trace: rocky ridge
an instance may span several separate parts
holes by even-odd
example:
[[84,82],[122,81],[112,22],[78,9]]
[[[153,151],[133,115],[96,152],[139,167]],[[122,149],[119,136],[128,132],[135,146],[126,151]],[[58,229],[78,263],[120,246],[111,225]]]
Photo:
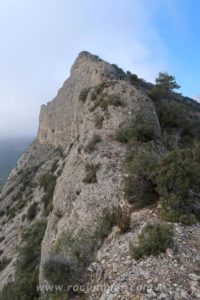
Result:
[[[77,235],[82,231],[93,232],[98,218],[104,208],[121,205],[129,207],[124,197],[123,187],[124,171],[123,165],[126,152],[126,145],[119,143],[114,137],[116,131],[140,114],[149,127],[153,128],[155,134],[158,138],[161,133],[158,117],[153,103],[144,90],[132,85],[126,80],[121,80],[121,73],[116,67],[87,52],[81,52],[77,59],[72,67],[70,77],[65,83],[54,100],[42,106],[41,110],[38,134],[37,138],[21,158],[9,178],[0,196],[1,243],[0,248],[1,252],[0,260],[5,262],[0,273],[0,288],[15,278],[15,267],[18,255],[18,248],[21,243],[23,229],[43,217],[45,209],[43,201],[44,191],[40,183],[40,178],[46,174],[54,174],[56,182],[52,198],[52,208],[46,213],[47,225],[41,247],[41,260],[39,268],[39,281],[41,285],[45,284],[43,265],[52,249],[65,230]],[[176,243],[173,249],[169,249],[163,254],[157,257],[150,257],[137,261],[132,258],[129,247],[130,242],[136,244],[138,236],[145,224],[157,222],[162,223],[154,208],[140,211],[133,211],[131,217],[131,229],[128,233],[120,234],[118,228],[114,227],[112,232],[104,242],[87,270],[87,286],[104,286],[100,292],[89,291],[86,295],[86,299],[199,299],[200,295],[200,241],[199,237],[200,229],[199,225],[185,227],[178,224],[174,225]],[[88,165],[98,166],[96,173],[96,181],[87,185],[83,180],[86,175],[86,167]],[[107,98],[103,104],[92,98],[98,87]],[[37,210],[33,220],[26,219],[30,205],[37,202]],[[80,101],[80,95],[83,89],[88,89],[84,101]]]

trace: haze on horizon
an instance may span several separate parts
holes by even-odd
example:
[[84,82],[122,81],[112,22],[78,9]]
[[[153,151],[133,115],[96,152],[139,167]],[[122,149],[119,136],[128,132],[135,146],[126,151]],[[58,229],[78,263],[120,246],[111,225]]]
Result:
[[200,49],[199,29],[200,25],[199,15],[200,2],[196,0],[126,0],[122,2],[99,0],[95,1],[89,0],[82,1],[78,0],[69,1],[63,0],[34,0],[8,0],[0,2],[0,36],[1,40],[0,61],[0,104],[1,109],[0,128],[0,139],[5,138],[23,136],[36,136],[40,108],[41,104],[45,103],[53,99],[64,81],[69,75],[71,65],[80,51],[85,50],[98,55],[104,59],[136,74],[148,81],[153,82],[159,71],[167,71],[175,76],[177,81],[182,87],[181,91],[184,95],[193,96],[200,93],[199,81],[200,71],[198,64]]

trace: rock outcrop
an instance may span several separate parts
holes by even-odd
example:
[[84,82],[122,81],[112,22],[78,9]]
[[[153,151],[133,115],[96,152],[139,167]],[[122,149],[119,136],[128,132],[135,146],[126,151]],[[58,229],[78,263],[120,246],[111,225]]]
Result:
[[[41,108],[39,127],[37,138],[24,154],[11,174],[1,194],[0,205],[1,234],[0,259],[5,262],[0,273],[0,288],[15,278],[15,267],[18,254],[18,248],[21,243],[23,230],[45,215],[47,219],[47,226],[41,246],[41,259],[39,271],[39,277],[40,285],[45,284],[43,269],[43,265],[57,241],[65,231],[71,232],[76,235],[83,231],[91,233],[95,231],[95,225],[104,208],[121,205],[128,205],[124,197],[123,187],[124,171],[123,165],[127,146],[115,140],[115,134],[118,129],[134,121],[138,116],[142,117],[146,125],[153,130],[156,137],[160,138],[161,130],[157,114],[153,103],[145,91],[132,85],[126,80],[121,80],[120,69],[87,52],[81,52],[72,67],[70,78],[66,81],[55,98]],[[182,226],[177,224],[177,251],[170,251],[157,258],[150,258],[137,262],[130,257],[129,242],[137,243],[137,237],[146,222],[159,221],[153,208],[139,212],[132,212],[132,231],[121,236],[116,226],[100,248],[94,260],[88,268],[87,284],[93,286],[101,285],[105,287],[100,293],[88,292],[86,299],[199,299],[199,276],[196,269],[200,259],[197,249],[200,245],[195,240],[200,232],[200,226],[189,227],[186,232]],[[47,174],[53,174],[56,178],[56,182],[48,212],[45,211],[44,195],[45,191],[40,179]],[[95,179],[88,185],[84,179],[87,175],[86,169],[87,165],[95,167]],[[27,218],[29,207],[36,202],[37,209],[33,219]],[[85,89],[85,97],[81,102],[80,95]]]

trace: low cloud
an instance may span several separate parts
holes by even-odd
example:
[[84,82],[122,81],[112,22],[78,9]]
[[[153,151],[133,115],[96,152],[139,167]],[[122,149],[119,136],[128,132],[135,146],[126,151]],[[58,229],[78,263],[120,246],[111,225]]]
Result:
[[105,59],[137,74],[148,81],[153,81],[157,73],[168,68],[168,50],[161,36],[155,20],[157,12],[161,9],[160,1],[151,1],[151,5],[146,0],[127,0],[122,2],[100,0],[95,2],[91,0],[81,1],[66,1],[62,0],[54,1],[47,0],[41,1],[9,0],[0,3],[1,52],[0,63],[1,72],[0,77],[0,103],[1,107],[0,136],[20,136],[36,134],[37,129],[40,105],[52,99],[56,94],[58,89],[69,74],[70,67],[79,51],[86,50],[95,53]]

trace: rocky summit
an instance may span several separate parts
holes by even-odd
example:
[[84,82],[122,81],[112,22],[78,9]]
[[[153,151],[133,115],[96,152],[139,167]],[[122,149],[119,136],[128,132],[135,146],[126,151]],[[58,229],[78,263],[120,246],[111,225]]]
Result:
[[191,99],[186,98],[158,84],[154,86],[146,82],[130,72],[126,73],[116,65],[105,62],[97,56],[84,51],[79,54],[71,69],[71,73],[54,99],[41,107],[37,137],[22,156],[11,173],[0,195],[0,300],[61,299],[99,299],[104,300],[127,299],[188,299],[200,299],[200,245],[199,204],[200,186],[198,180],[200,150],[199,143],[200,105]]

